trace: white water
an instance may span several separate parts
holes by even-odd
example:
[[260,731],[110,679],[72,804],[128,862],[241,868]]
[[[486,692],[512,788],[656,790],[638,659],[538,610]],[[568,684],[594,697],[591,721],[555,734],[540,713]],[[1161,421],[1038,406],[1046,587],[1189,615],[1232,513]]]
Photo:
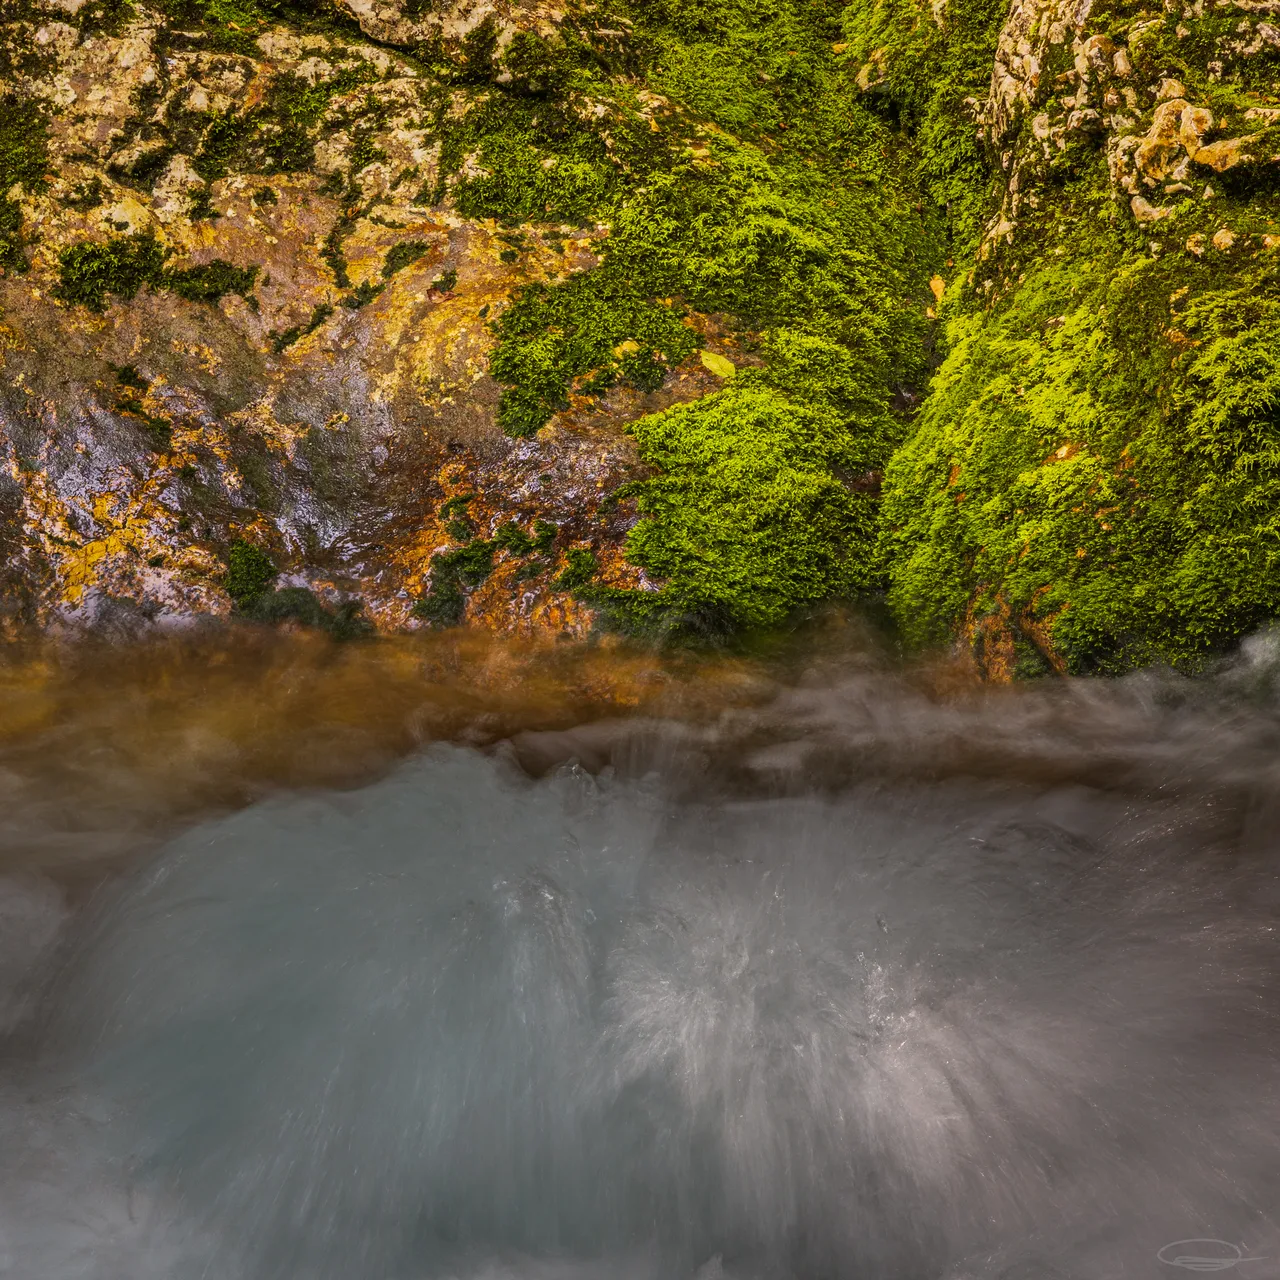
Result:
[[1280,1275],[1280,752],[1272,651],[1259,640],[1235,670],[1201,687],[1156,677],[1024,690],[947,708],[872,670],[812,678],[762,711],[729,715],[712,731],[636,721],[523,737],[493,753],[435,746],[362,791],[284,795],[186,833],[72,919],[45,883],[10,881],[0,892],[0,1028],[0,1275],[11,1280],[351,1280],[792,1277],[797,1280],[1179,1276],[1194,1257],[1255,1258],[1234,1271],[1255,1280]]

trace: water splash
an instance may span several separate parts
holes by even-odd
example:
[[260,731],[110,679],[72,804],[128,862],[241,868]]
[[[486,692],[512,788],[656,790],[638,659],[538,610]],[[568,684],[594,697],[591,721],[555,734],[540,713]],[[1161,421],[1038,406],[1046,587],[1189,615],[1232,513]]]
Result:
[[1165,1243],[1205,1235],[1275,1256],[1280,1106],[1274,1069],[1280,1010],[1273,661],[1263,641],[1213,686],[1154,676],[940,701],[874,668],[815,673],[765,706],[728,711],[713,726],[630,720],[519,736],[496,753],[436,745],[360,791],[281,795],[189,831],[99,899],[70,932],[61,968],[8,1069],[0,1160],[0,1276],[240,1280],[635,1277],[1134,1277],[1160,1274]]

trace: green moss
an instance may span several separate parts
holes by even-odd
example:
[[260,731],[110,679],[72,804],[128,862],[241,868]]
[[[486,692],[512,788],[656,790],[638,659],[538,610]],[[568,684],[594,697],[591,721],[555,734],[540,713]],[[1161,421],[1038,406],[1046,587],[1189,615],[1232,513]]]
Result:
[[228,547],[225,587],[228,594],[238,605],[246,603],[264,592],[277,577],[277,571],[271,558],[257,546],[242,539],[237,539]]
[[176,270],[165,270],[160,279],[160,287],[192,301],[214,302],[226,294],[234,294],[247,298],[251,295],[259,270],[256,265],[248,268],[238,268],[221,259],[215,259],[206,265]]
[[493,542],[496,547],[517,556],[526,554],[534,549],[534,539],[522,530],[519,525],[511,520],[500,525],[494,532]]
[[440,628],[461,624],[465,614],[466,590],[479,585],[493,572],[494,544],[486,541],[475,541],[451,551],[437,553],[432,560],[430,591],[415,602],[412,610],[413,616]]
[[[350,156],[350,171],[352,175],[357,174],[370,165],[387,159],[387,153],[374,142],[375,133],[380,121],[374,120],[353,129]],[[372,107],[372,99],[368,99],[366,106]]]
[[76,13],[82,29],[87,34],[103,33],[109,35],[118,35],[121,30],[136,15],[136,6],[129,0],[92,0]]
[[610,272],[592,272],[555,287],[536,283],[525,290],[493,325],[502,343],[489,362],[493,376],[507,385],[499,405],[499,421],[509,436],[530,436],[546,423],[555,411],[568,406],[568,392],[574,384],[598,393],[622,378],[650,390],[660,382],[667,369],[690,355],[698,344],[696,335],[682,324],[682,310],[655,304],[636,292],[631,283]]
[[553,566],[552,561],[546,557],[533,557],[517,566],[514,576],[515,583],[520,584],[536,579],[549,571]]
[[[209,183],[234,172],[267,173],[294,172],[310,168],[315,163],[315,144],[323,119],[333,99],[375,78],[375,71],[363,60],[342,68],[334,76],[314,83],[287,73],[273,78],[261,103],[243,112],[230,109],[214,117],[200,136],[194,162],[195,170]],[[261,188],[254,194],[259,203],[275,203],[275,193],[269,188]]]
[[[397,243],[386,253],[381,270],[382,275],[386,280],[429,253],[433,247],[431,242],[422,240],[406,240]],[[456,272],[454,272],[454,280],[456,283]]]
[[540,518],[535,521],[533,532],[533,549],[540,552],[547,552],[552,548],[559,532],[558,525]]
[[118,236],[105,243],[84,243],[62,249],[59,254],[59,283],[53,291],[55,296],[68,303],[83,305],[90,311],[101,312],[106,309],[106,298],[109,293],[127,299],[133,298],[144,285],[157,283],[161,274],[166,252],[153,235],[141,234],[126,237]]
[[458,272],[451,268],[444,272],[432,282],[431,287],[441,292],[451,292],[457,284]]
[[571,548],[566,553],[566,566],[551,584],[553,590],[574,591],[587,586],[597,577],[599,570],[597,558],[591,550],[583,548]]
[[59,254],[59,282],[53,294],[67,303],[82,305],[93,312],[105,311],[108,294],[131,300],[143,286],[171,292],[190,301],[213,303],[229,292],[250,297],[259,268],[238,268],[220,258],[198,267],[169,270],[163,266],[168,253],[153,236],[147,233],[113,237],[105,243],[88,242],[64,248]]
[[10,195],[12,188],[18,186],[27,194],[39,193],[47,187],[46,174],[48,164],[47,121],[41,105],[28,98],[0,96],[0,270],[21,271],[27,269],[21,207]]
[[305,588],[292,587],[276,590],[262,589],[238,602],[238,614],[245,619],[271,625],[279,625],[287,622],[325,631],[338,640],[350,640],[372,635],[374,627],[363,615],[363,603],[357,599],[343,601],[335,608],[329,608],[311,591]]
[[340,288],[351,288],[352,284],[347,271],[347,261],[342,251],[343,240],[350,234],[359,219],[361,211],[357,209],[348,209],[340,215],[327,235],[320,254],[321,259],[328,265],[334,276],[335,284]]
[[363,280],[352,292],[341,299],[341,304],[348,309],[356,310],[368,304],[378,297],[386,286],[384,281],[376,285]]
[[977,134],[971,102],[980,101],[988,94],[998,35],[1009,9],[1004,0],[949,0],[940,8],[909,0],[853,0],[841,14],[846,60],[851,69],[868,68],[869,89],[863,98],[898,128],[908,131],[918,142],[918,176],[924,192],[941,211],[956,251],[972,250],[991,207],[992,171]]
[[211,190],[206,186],[196,190],[191,194],[188,215],[192,221],[205,220],[211,220],[221,216],[213,205]]
[[442,503],[437,513],[437,517],[451,539],[464,543],[469,542],[475,537],[476,527],[467,514],[467,508],[474,498],[475,494],[461,494],[453,497]]
[[666,583],[658,593],[633,593],[632,603],[647,611],[721,618],[730,627],[776,624],[801,605],[854,591],[869,584],[876,506],[869,496],[852,492],[840,477],[865,465],[865,453],[835,410],[799,402],[748,373],[721,392],[693,404],[678,406],[632,424],[642,459],[661,470],[658,476],[629,486],[624,495],[636,498],[641,518],[627,539],[629,558]]
[[[643,458],[662,474],[631,489],[642,515],[628,542],[629,556],[665,583],[658,592],[617,592],[586,581],[573,587],[621,619],[687,619],[700,630],[775,622],[803,603],[870,583],[877,474],[903,428],[890,406],[898,386],[919,386],[926,376],[924,283],[943,260],[937,219],[919,205],[916,152],[857,100],[852,73],[832,48],[841,38],[840,5],[727,0],[664,0],[629,8],[634,27],[626,69],[567,40],[558,50],[531,39],[503,61],[511,84],[488,87],[445,129],[438,200],[465,157],[486,172],[453,183],[452,197],[462,212],[509,225],[508,254],[519,255],[531,221],[607,222],[594,271],[522,290],[492,325],[498,341],[489,369],[504,387],[498,419],[509,435],[529,436],[576,395],[600,396],[620,381],[650,392],[703,344],[690,312],[719,313],[765,355],[769,367],[695,406],[673,409],[633,425]],[[665,106],[635,94],[636,74],[667,97]],[[602,104],[602,115],[565,109],[577,96]]]
[[883,547],[892,605],[908,637],[922,643],[949,637],[960,619],[996,614],[1076,671],[1113,670],[1158,659],[1189,667],[1280,608],[1280,270],[1271,254],[1255,264],[1211,265],[1131,255],[1122,241],[1094,240],[1087,260],[1074,253],[1040,268],[993,313],[956,314],[949,325],[950,350],[914,435],[888,469]]

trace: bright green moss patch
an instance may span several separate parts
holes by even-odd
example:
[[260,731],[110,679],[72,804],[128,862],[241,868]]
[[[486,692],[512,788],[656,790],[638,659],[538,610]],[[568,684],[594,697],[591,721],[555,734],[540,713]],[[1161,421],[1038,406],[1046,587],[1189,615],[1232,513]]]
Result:
[[949,326],[950,350],[915,432],[887,471],[883,551],[891,582],[890,603],[910,639],[923,643],[947,638],[962,619],[996,615],[1072,671],[1115,670],[1158,659],[1192,667],[1241,632],[1280,612],[1280,266],[1273,255],[1233,270],[1176,259],[1129,258],[1114,249],[1112,256],[1045,265],[994,314],[958,315]]
[[853,0],[841,14],[845,61],[851,71],[860,72],[867,87],[862,100],[917,140],[917,170],[922,188],[944,215],[944,223],[959,250],[971,250],[990,211],[992,172],[976,133],[971,103],[988,95],[997,37],[1008,12],[1007,0],[950,0],[942,6],[929,7],[912,0]]
[[[717,139],[707,158],[650,178],[646,187],[617,212],[600,267],[559,285],[531,285],[494,325],[501,342],[491,360],[491,373],[507,387],[498,418],[509,435],[529,435],[567,403],[568,389],[597,394],[622,378],[648,391],[659,385],[669,368],[691,355],[700,345],[696,332],[684,325],[679,297],[699,310],[731,312],[753,327],[793,326],[856,353],[883,404],[889,401],[891,376],[909,380],[921,373],[922,307],[911,295],[913,277],[929,260],[909,209],[895,207],[893,191],[880,188],[875,201],[827,186],[818,172],[810,176],[780,171],[753,148]],[[858,126],[870,141],[884,142],[865,119]],[[905,224],[893,231],[887,221],[895,215]]]
[[570,387],[598,393],[623,378],[648,391],[660,384],[667,370],[697,348],[697,335],[682,324],[682,313],[673,306],[660,306],[638,294],[630,282],[604,271],[574,277],[561,286],[534,285],[527,288],[493,326],[502,340],[489,365],[493,376],[507,385],[499,406],[499,421],[509,436],[533,435],[558,410],[567,406]]
[[861,465],[846,423],[831,407],[800,403],[755,376],[744,375],[728,388],[694,404],[678,406],[632,424],[643,460],[661,469],[661,475],[628,487],[643,517],[628,537],[628,557],[665,583],[659,593],[633,593],[644,610],[719,617],[728,628],[776,624],[799,606],[857,590],[870,582],[869,549],[874,531],[875,505],[869,497],[852,492],[839,474]]
[[[616,621],[643,629],[685,618],[701,630],[772,624],[803,604],[870,584],[877,477],[903,427],[890,406],[896,387],[923,383],[926,282],[942,261],[937,222],[919,204],[914,153],[884,122],[860,105],[852,71],[833,48],[841,38],[839,5],[666,0],[632,7],[631,54],[661,98],[641,97],[607,66],[567,47],[557,57],[531,43],[526,52],[540,71],[487,94],[456,126],[441,158],[446,175],[468,154],[487,172],[455,184],[453,195],[463,213],[517,223],[596,220],[609,227],[598,243],[599,267],[561,282],[528,286],[496,320],[491,373],[504,386],[498,421],[511,436],[532,435],[575,395],[598,396],[620,381],[651,392],[704,345],[690,313],[720,313],[767,358],[765,373],[737,373],[719,394],[633,423],[642,458],[660,474],[629,489],[642,515],[628,542],[628,555],[661,585],[653,593],[610,590],[570,564],[557,583],[598,604]],[[604,104],[599,128],[587,112],[564,110],[570,88]]]

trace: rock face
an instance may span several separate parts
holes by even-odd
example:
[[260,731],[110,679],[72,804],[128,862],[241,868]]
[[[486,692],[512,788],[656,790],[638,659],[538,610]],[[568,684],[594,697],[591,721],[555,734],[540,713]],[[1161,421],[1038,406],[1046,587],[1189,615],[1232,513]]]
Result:
[[[8,626],[151,625],[240,610],[330,622],[355,610],[380,630],[477,620],[497,629],[581,633],[598,613],[583,585],[619,609],[635,594],[680,581],[680,565],[718,552],[668,550],[660,583],[624,550],[646,496],[618,490],[649,475],[627,424],[710,393],[764,362],[757,351],[788,319],[816,335],[805,299],[776,305],[822,267],[791,262],[836,250],[863,227],[818,209],[818,226],[772,199],[771,144],[755,136],[740,143],[709,117],[653,89],[639,72],[670,33],[635,36],[626,16],[529,3],[393,4],[350,0],[326,12],[97,0],[18,0],[3,27],[3,276],[0,280],[0,615]],[[599,272],[616,219],[636,218],[653,174],[674,202],[678,172],[722,204],[685,220],[708,241],[701,249],[651,245],[634,229],[611,272]],[[871,416],[883,427],[894,390],[884,360],[871,350]],[[815,50],[835,62],[820,33],[792,28],[784,64]],[[781,596],[783,609],[828,592],[831,572],[801,568],[813,581]],[[238,577],[232,559],[245,546],[259,554],[260,573]],[[720,541],[770,543],[768,522]],[[748,306],[733,290],[749,277],[768,303]],[[901,280],[891,310],[921,311]],[[836,498],[851,510],[874,499],[843,487]],[[505,384],[489,365],[506,332]],[[685,591],[678,609],[721,608]],[[797,458],[767,464],[781,485]],[[741,215],[747,197],[763,204],[754,221]],[[824,565],[849,553],[824,545]],[[873,448],[860,472],[884,464]],[[733,217],[737,244],[718,228]]]
[[[934,87],[919,135],[940,189],[970,137],[987,159],[988,205],[957,261],[943,307],[943,358],[915,426],[886,473],[881,547],[893,610],[917,643],[958,637],[991,676],[1119,669],[1158,659],[1193,669],[1242,632],[1280,613],[1280,472],[1275,409],[1280,379],[1280,154],[1276,36],[1272,6],[1245,0],[1151,5],[1017,0],[1006,13],[951,4],[935,22],[929,57],[938,66],[949,57],[977,78],[988,55],[994,66],[987,92],[971,94],[962,111]],[[921,73],[917,49],[905,44],[881,56],[886,84],[901,85]]]
[[[1274,183],[1280,156],[1280,135],[1271,128],[1280,113],[1258,104],[1269,100],[1274,77],[1267,58],[1255,61],[1276,32],[1257,5],[1239,2],[1216,6],[1238,15],[1227,25],[1218,17],[1205,18],[1202,3],[1154,12],[1135,5],[1094,15],[1091,0],[1081,0],[1062,6],[1032,0],[1015,4],[1000,31],[989,97],[979,115],[987,142],[999,152],[1003,192],[1000,209],[988,225],[988,238],[1010,241],[1023,211],[1045,202],[1044,179],[1071,146],[1105,149],[1110,185],[1141,225],[1160,220],[1173,212],[1168,197],[1214,198],[1203,178],[1243,169],[1251,182]],[[1188,77],[1187,58],[1200,74],[1197,99],[1171,71]],[[1217,119],[1208,102],[1221,101]],[[1257,89],[1245,87],[1256,75]],[[1030,137],[1023,124],[1031,116]]]
[[[493,337],[485,322],[522,283],[561,278],[594,264],[594,226],[548,226],[522,238],[518,254],[492,220],[467,219],[435,201],[439,146],[422,126],[439,86],[408,60],[342,33],[265,26],[250,39],[184,31],[161,13],[137,8],[105,29],[71,25],[75,13],[38,10],[8,29],[8,47],[34,51],[12,80],[42,108],[28,123],[45,134],[44,172],[20,190],[24,243],[16,243],[0,292],[2,310],[4,583],[11,618],[138,621],[227,612],[226,546],[249,538],[291,573],[284,581],[331,599],[356,596],[379,627],[403,627],[429,573],[432,553],[451,541],[433,514],[444,498],[478,490],[493,521],[556,521],[564,542],[597,525],[600,498],[636,467],[622,433],[552,428],[544,439],[514,443],[494,425],[498,389],[486,373]],[[547,572],[495,608],[495,624],[581,626],[571,599],[549,600]],[[712,380],[696,367],[628,411],[702,393]],[[452,40],[474,29],[457,13],[434,16]],[[372,11],[355,15],[380,39],[397,29]]]
[[1100,8],[1089,0],[855,0],[846,6],[724,0],[615,5],[367,0],[262,7],[249,0],[5,0],[0,72],[0,624],[138,629],[231,612],[340,630],[481,624],[499,631],[714,630],[773,623],[821,599],[883,588],[909,640],[965,642],[989,674],[1121,668],[1157,657],[1191,665],[1280,608],[1280,455],[1273,436],[1280,391],[1280,132],[1275,15],[1259,0]]

